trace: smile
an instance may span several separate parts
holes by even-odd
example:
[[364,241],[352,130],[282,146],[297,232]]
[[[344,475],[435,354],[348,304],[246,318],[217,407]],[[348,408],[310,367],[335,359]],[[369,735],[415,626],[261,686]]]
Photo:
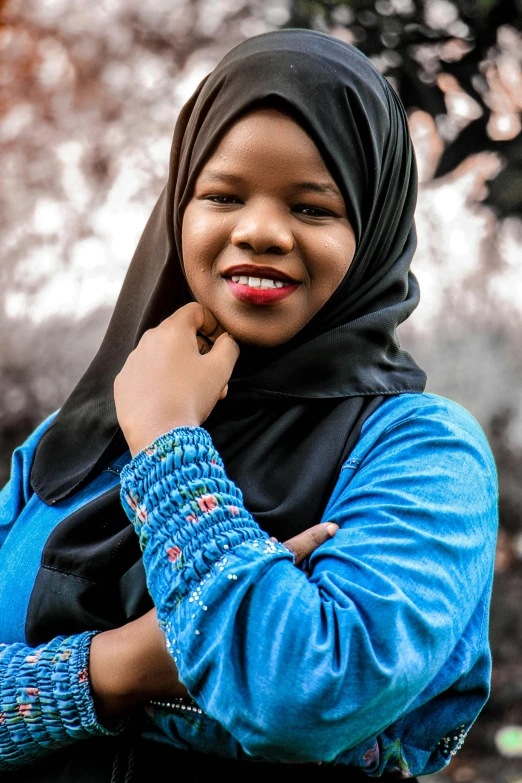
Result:
[[232,276],[231,278],[232,282],[253,288],[264,289],[282,288],[289,285],[289,283],[285,283],[280,280],[274,280],[266,278],[241,276]]
[[299,287],[299,283],[287,283],[282,281],[266,278],[239,276],[235,275],[230,278],[225,278],[231,292],[236,298],[249,304],[262,305],[268,305],[277,303],[288,297]]

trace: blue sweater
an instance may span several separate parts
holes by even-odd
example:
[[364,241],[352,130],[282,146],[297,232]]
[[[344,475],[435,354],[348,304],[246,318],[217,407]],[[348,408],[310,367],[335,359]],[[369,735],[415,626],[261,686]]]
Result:
[[26,611],[43,544],[55,525],[77,507],[113,486],[121,467],[121,499],[140,539],[149,588],[170,650],[193,702],[148,706],[150,736],[179,746],[234,757],[298,762],[319,761],[358,766],[374,777],[399,768],[404,775],[428,774],[443,767],[460,746],[488,696],[491,665],[487,633],[497,519],[496,471],[487,442],[474,419],[457,405],[434,395],[406,394],[387,400],[365,423],[358,443],[344,466],[322,519],[339,523],[341,530],[310,557],[306,574],[294,566],[288,549],[270,541],[245,508],[240,490],[230,480],[206,430],[181,428],[168,432],[131,460],[128,453],[73,498],[49,508],[29,491],[28,476],[36,445],[46,423],[14,454],[12,480],[0,495],[0,638],[9,644],[0,649],[0,769],[6,769],[81,738],[108,732],[96,719],[88,682],[88,652],[92,633],[57,639],[36,649],[27,647],[23,633]]

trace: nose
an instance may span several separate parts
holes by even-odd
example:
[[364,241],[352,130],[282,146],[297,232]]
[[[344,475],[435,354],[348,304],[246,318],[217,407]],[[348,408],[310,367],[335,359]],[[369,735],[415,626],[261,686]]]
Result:
[[239,218],[231,233],[231,241],[234,246],[247,250],[252,250],[257,254],[273,254],[282,255],[291,252],[294,246],[294,239],[289,222],[289,216],[284,215],[282,210],[271,208],[263,204],[246,206],[236,213]]

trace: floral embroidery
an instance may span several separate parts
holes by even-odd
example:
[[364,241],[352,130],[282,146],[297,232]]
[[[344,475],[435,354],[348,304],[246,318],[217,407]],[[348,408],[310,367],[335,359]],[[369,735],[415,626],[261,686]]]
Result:
[[32,709],[32,705],[29,703],[23,703],[18,705],[18,711],[21,716],[25,718],[26,718],[30,717]]
[[177,546],[176,546],[166,549],[168,557],[171,563],[175,563],[178,560],[182,553],[181,549]]
[[36,687],[30,687],[26,688],[26,694],[31,697],[37,697],[39,694],[39,689]]
[[193,523],[196,523],[198,520],[196,515],[195,514],[191,514],[185,517],[186,521]]
[[78,673],[78,682],[81,684],[88,682],[88,670],[89,669],[85,668]]
[[62,662],[66,662],[70,657],[72,652],[68,649],[67,649],[60,653],[58,657]]
[[6,717],[7,717],[5,712],[1,712],[0,715],[0,725],[4,725],[6,721]]
[[202,512],[209,512],[213,510],[217,507],[218,503],[215,496],[210,494],[200,496],[197,500],[199,507]]
[[379,745],[377,741],[376,741],[373,747],[369,748],[363,755],[363,759],[365,766],[369,766],[373,764],[378,764],[380,756]]
[[136,514],[139,520],[143,523],[147,521],[147,512],[146,508],[142,505],[138,506],[136,510]]
[[229,505],[227,508],[232,515],[237,516],[239,513],[239,509],[237,506],[233,505]]
[[138,506],[138,500],[130,491],[125,494],[125,499],[132,511],[136,511]]
[[26,663],[35,664],[37,663],[39,659],[41,654],[41,653],[40,649],[33,654],[27,656],[25,660]]

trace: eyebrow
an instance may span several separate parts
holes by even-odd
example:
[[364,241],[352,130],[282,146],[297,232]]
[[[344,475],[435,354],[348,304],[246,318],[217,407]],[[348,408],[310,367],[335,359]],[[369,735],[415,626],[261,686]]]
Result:
[[311,191],[333,195],[339,198],[343,198],[337,188],[332,186],[327,183],[309,182],[301,182],[299,183],[293,183],[293,187],[298,190],[305,191]]
[[[290,183],[290,187],[299,191],[311,191],[335,196],[339,199],[343,200],[341,193],[333,186],[327,183],[322,183],[310,181],[298,182]],[[203,180],[209,179],[221,181],[228,184],[239,184],[244,180],[240,177],[232,174],[210,170],[206,170],[202,175]]]

